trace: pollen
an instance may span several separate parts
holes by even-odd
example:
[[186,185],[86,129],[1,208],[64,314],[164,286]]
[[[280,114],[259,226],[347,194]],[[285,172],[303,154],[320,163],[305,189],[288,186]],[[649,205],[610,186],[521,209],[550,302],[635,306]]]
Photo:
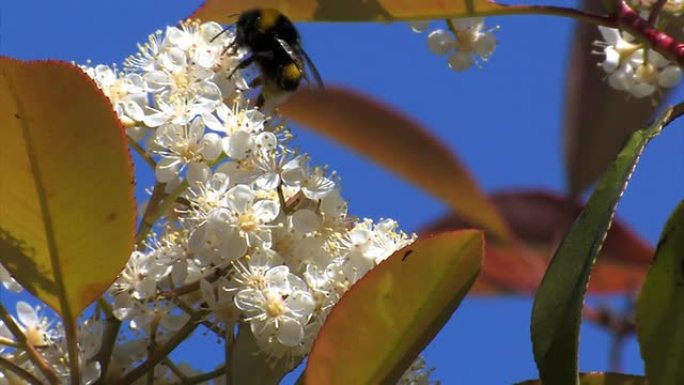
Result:
[[274,296],[268,296],[270,297],[265,309],[267,313],[270,317],[275,318],[283,314],[285,310],[285,306],[281,298]]
[[294,63],[291,63],[283,67],[283,76],[287,79],[297,79],[301,77],[302,75],[301,71],[298,66]]
[[239,216],[238,221],[240,229],[245,232],[253,232],[257,230],[259,226],[259,222],[257,218],[251,213],[244,213]]

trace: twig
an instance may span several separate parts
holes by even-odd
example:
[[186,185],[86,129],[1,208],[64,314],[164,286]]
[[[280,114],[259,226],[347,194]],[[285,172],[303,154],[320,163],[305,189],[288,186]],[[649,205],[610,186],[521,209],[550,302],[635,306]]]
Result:
[[[154,318],[150,325],[150,339],[148,347],[148,359],[153,355],[157,347],[157,343],[156,338],[157,333],[159,324],[159,318]],[[153,385],[155,377],[154,369],[153,365],[152,368],[148,371],[147,380],[147,385]]]
[[185,191],[188,186],[188,182],[185,180],[169,194],[165,194],[164,191],[166,184],[161,183],[157,183],[154,188],[152,196],[143,216],[139,230],[136,239],[136,243],[139,247],[141,243],[145,239],[157,220],[168,212],[181,194]]
[[[188,294],[195,292],[200,289],[200,280],[194,282],[171,290],[160,292],[157,297],[163,298],[170,299],[179,297]],[[222,276],[229,270],[230,270],[231,266],[229,266],[222,268],[216,268],[214,272],[202,278],[202,279],[206,280],[211,283],[212,283]]]
[[[234,354],[236,340],[235,335],[234,325],[229,328],[227,327],[225,331],[224,354],[226,363],[233,362],[231,359]],[[224,369],[225,374],[226,378],[225,383],[227,385],[233,385],[233,380],[231,372],[231,365],[226,365]]]
[[144,149],[136,141],[129,137],[128,138],[128,142],[129,144],[138,154],[151,168],[153,170],[157,169],[156,168],[156,163]]
[[648,24],[652,26],[655,26],[656,20],[664,5],[666,4],[667,0],[657,0],[657,1],[651,8],[648,20]]
[[41,381],[33,375],[31,373],[3,357],[0,357],[0,368],[4,368],[20,377],[22,379],[30,384],[37,385],[42,385]]
[[648,20],[643,19],[637,11],[632,8],[623,0],[619,4],[618,12],[615,16],[618,26],[631,34],[648,42],[652,48],[666,57],[676,62],[680,65],[684,65],[684,43],[680,42],[666,33],[656,28],[650,24]]
[[205,316],[207,312],[198,311],[188,320],[184,326],[162,345],[157,348],[152,355],[150,355],[146,361],[125,375],[116,382],[116,385],[127,385],[133,383],[145,374],[161,361],[182,342],[192,334],[199,324],[200,319]]
[[140,246],[141,242],[146,239],[147,235],[153,226],[155,221],[153,218],[157,217],[158,206],[163,199],[165,194],[164,191],[167,184],[157,182],[153,188],[152,195],[143,215],[136,237],[136,245]]
[[167,357],[162,360],[162,364],[171,370],[172,373],[181,380],[181,383],[184,384],[188,383],[188,378],[171,360]]
[[93,359],[101,364],[101,379],[96,383],[102,384],[103,379],[107,377],[107,372],[121,325],[121,321],[114,316],[111,306],[104,298],[99,298],[98,303],[105,314],[105,329],[100,349]]
[[16,339],[19,346],[27,352],[31,361],[43,374],[47,379],[50,384],[57,384],[58,380],[56,375],[52,369],[36,349],[31,345],[28,342],[25,335],[18,326],[14,320],[7,311],[4,306],[0,304],[0,318],[8,328],[12,334]]
[[184,385],[187,384],[197,384],[208,381],[215,378],[219,377],[225,373],[226,366],[224,365],[214,370],[197,376],[191,377],[181,383]]

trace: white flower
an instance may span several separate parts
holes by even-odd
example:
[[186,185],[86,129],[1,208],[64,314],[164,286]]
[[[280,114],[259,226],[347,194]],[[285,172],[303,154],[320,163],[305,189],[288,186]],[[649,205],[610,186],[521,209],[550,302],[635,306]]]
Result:
[[[156,165],[155,172],[158,182],[167,183],[178,177],[186,165],[193,164],[193,176],[202,175],[203,166],[198,164],[217,159],[220,154],[220,140],[217,134],[213,133],[204,134],[204,125],[202,119],[195,119],[188,125],[180,125],[170,124],[157,128],[155,142],[162,150],[155,151],[163,157]],[[196,177],[191,182],[198,182],[202,180]],[[201,172],[196,172],[199,167]]]
[[317,167],[312,169],[308,168],[308,156],[301,155],[286,163],[282,168],[281,177],[283,181],[287,186],[300,188],[304,195],[309,199],[318,200],[326,196],[335,186],[335,182],[326,177],[323,169]]
[[[484,30],[484,18],[478,17],[474,18],[468,18],[454,19],[450,20],[451,27],[456,37],[455,46],[458,55],[452,55],[449,60],[449,64],[451,68],[458,71],[462,71],[472,65],[475,61],[473,57],[477,57],[481,62],[485,62],[493,53],[497,44],[496,38],[493,32],[496,28],[488,30]],[[465,57],[470,55],[470,58]]]
[[646,47],[641,44],[633,43],[634,37],[617,29],[600,26],[599,29],[604,41],[594,42],[597,46],[602,47],[605,58],[600,67],[608,74],[608,82],[610,86],[618,90],[629,92],[633,97],[640,98],[650,96],[662,88],[668,88],[676,86],[681,80],[681,68],[671,62],[655,51]]
[[413,20],[415,21],[411,21],[408,23],[413,32],[414,31],[418,33],[423,32],[429,27],[430,21],[431,20]]
[[[93,78],[98,86],[110,100],[118,116],[127,127],[134,126],[144,118],[144,111],[148,104],[147,101],[146,86],[142,77],[138,74],[133,73],[123,74],[117,73],[115,68],[104,65],[98,65],[94,67],[83,66],[81,67],[89,76]],[[133,139],[139,140],[145,131],[136,130],[130,132],[137,132],[139,137]]]
[[138,251],[134,251],[124,269],[112,287],[115,293],[120,293],[124,292],[131,296],[137,300],[142,300],[150,298],[156,291],[156,283],[159,278],[165,275],[165,268],[157,264],[155,260],[151,258],[149,254]]
[[271,243],[271,236],[270,229],[274,226],[270,224],[278,215],[280,207],[276,201],[265,199],[257,200],[253,190],[248,185],[236,185],[226,192],[220,206],[209,210],[199,209],[194,216],[201,221],[192,233],[189,242],[191,250],[199,251],[208,247],[219,254],[222,258],[230,261],[240,258],[246,253],[248,248],[262,245],[268,248]]
[[51,329],[51,323],[48,318],[40,314],[41,310],[40,306],[33,307],[24,301],[19,301],[16,305],[17,318],[19,327],[25,335],[28,344],[34,347],[43,347],[47,346],[56,339],[58,331]]
[[441,29],[438,29],[431,32],[428,36],[428,46],[431,52],[437,55],[442,55],[447,53],[454,48],[455,40],[452,34],[445,30]]
[[203,82],[196,86],[194,92],[187,95],[183,95],[176,93],[165,92],[155,95],[155,103],[156,107],[147,107],[152,112],[143,116],[143,122],[150,127],[158,127],[162,125],[170,123],[183,125],[188,123],[200,115],[203,122],[209,126],[216,127],[220,124],[213,113],[217,107],[221,99],[221,92],[215,84],[207,82]]
[[404,373],[397,383],[397,385],[440,385],[439,381],[432,381],[430,377],[434,369],[428,369],[427,370],[425,360],[421,357],[419,355],[411,365]]
[[0,265],[0,281],[5,289],[9,290],[16,293],[20,292],[24,289],[21,286],[11,275],[5,268],[4,266]]
[[235,285],[225,277],[222,277],[214,283],[212,283],[205,279],[200,280],[200,291],[202,295],[202,299],[206,302],[206,308],[210,310],[212,315],[218,322],[229,327],[235,324],[239,318],[239,312],[234,303]]
[[288,267],[280,265],[268,270],[264,277],[265,288],[259,289],[247,288],[236,293],[235,302],[236,306],[246,314],[246,320],[250,322],[251,329],[257,339],[267,339],[274,336],[279,343],[288,346],[294,346],[300,343],[304,335],[304,327],[307,323],[313,310],[314,302],[312,296],[307,290],[305,282],[297,276],[290,273]]

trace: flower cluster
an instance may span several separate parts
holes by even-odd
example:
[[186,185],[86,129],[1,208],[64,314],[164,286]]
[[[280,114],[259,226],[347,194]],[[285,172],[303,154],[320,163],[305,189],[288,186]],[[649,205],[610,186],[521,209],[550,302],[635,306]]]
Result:
[[[668,15],[677,16],[681,15],[684,11],[684,1],[680,0],[666,0],[660,11]],[[627,3],[631,6],[641,11],[647,12],[651,10],[658,0],[627,0]]]
[[[79,322],[79,345],[83,384],[91,384],[104,375],[96,356],[102,344],[103,328],[102,312],[113,314],[125,326],[109,356],[106,382],[115,382],[145,360],[150,346],[164,346],[181,330],[193,330],[200,322],[227,344],[235,343],[235,332],[250,333],[268,362],[283,362],[293,368],[308,352],[330,310],[355,282],[393,253],[416,239],[398,230],[396,221],[385,219],[376,222],[350,216],[336,176],[324,167],[312,166],[308,156],[289,147],[292,136],[275,110],[256,107],[256,91],[247,85],[254,75],[249,69],[231,73],[244,54],[224,51],[235,36],[218,24],[189,21],[153,34],[121,68],[103,65],[82,66],[111,101],[130,138],[133,147],[154,169],[157,190],[147,204],[160,207],[159,195],[167,203],[165,215],[145,218],[156,223],[143,246],[133,252],[126,266],[93,313]],[[41,346],[44,356],[65,381],[69,376],[62,326],[52,325],[28,305],[21,303],[17,310],[33,346]],[[461,29],[462,36],[473,35],[468,46],[463,40],[459,52],[483,52],[482,43],[481,22]],[[400,384],[428,384],[430,372],[419,359],[406,373]],[[154,369],[155,383],[178,382],[173,370],[191,374],[190,367],[157,365]],[[0,269],[0,278],[7,288],[17,284]],[[22,359],[22,367],[41,376],[30,360]],[[0,353],[14,362],[14,349]],[[0,338],[13,338],[0,327]]]
[[602,48],[602,54],[606,57],[600,65],[608,75],[607,80],[609,85],[617,90],[624,91],[637,98],[642,98],[653,95],[663,88],[670,88],[676,86],[681,81],[682,71],[680,67],[665,58],[657,52],[641,43],[635,42],[632,36],[627,33],[617,29],[599,26],[600,32],[604,40],[594,44]]
[[[455,71],[463,71],[475,65],[481,66],[482,63],[486,62],[493,53],[497,44],[496,38],[493,32],[497,28],[491,29],[485,29],[484,18],[477,17],[475,18],[463,18],[447,20],[448,30],[442,29],[437,29],[430,32],[427,37],[429,50],[437,55],[448,55],[448,66]],[[422,32],[430,26],[428,21],[417,21],[411,23],[411,28],[417,32]]]

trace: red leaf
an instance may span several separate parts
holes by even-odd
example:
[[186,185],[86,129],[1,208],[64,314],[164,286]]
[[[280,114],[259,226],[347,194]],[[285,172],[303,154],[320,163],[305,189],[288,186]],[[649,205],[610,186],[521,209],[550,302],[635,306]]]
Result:
[[281,109],[282,114],[292,120],[327,136],[380,164],[442,200],[478,227],[485,227],[504,240],[510,238],[510,232],[502,218],[465,168],[454,154],[420,125],[403,114],[368,97],[347,89],[332,87],[322,92],[299,91]]
[[[492,200],[503,216],[516,236],[525,247],[514,248],[492,240],[488,241],[485,264],[481,275],[472,291],[473,293],[490,294],[505,292],[533,293],[542,277],[548,260],[569,229],[576,216],[581,212],[583,206],[575,201],[556,193],[531,190],[533,191],[518,191],[494,194]],[[592,275],[589,288],[590,293],[613,293],[633,289],[641,284],[654,252],[653,248],[620,221],[616,220],[609,232],[600,257]],[[424,229],[421,233],[428,233],[450,229],[469,228],[469,224],[457,215],[451,214],[440,219]]]

